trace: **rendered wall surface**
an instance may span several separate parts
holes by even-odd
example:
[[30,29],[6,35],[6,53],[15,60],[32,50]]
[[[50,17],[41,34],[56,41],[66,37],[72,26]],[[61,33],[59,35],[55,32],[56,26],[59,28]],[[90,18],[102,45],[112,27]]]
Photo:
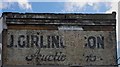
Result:
[[[36,65],[34,66],[41,65],[45,66],[43,65],[70,66],[92,66],[90,65],[97,66],[101,66],[99,67],[110,65],[115,65],[117,64],[116,57],[117,59],[116,46],[117,48],[116,41],[116,26],[115,13],[109,14],[33,14],[35,13],[29,14],[10,13],[6,13],[3,15],[4,19],[4,23],[6,23],[6,29],[4,29],[3,34],[3,53],[2,57],[3,61],[2,65]],[[63,25],[64,29],[60,27],[62,27]]]

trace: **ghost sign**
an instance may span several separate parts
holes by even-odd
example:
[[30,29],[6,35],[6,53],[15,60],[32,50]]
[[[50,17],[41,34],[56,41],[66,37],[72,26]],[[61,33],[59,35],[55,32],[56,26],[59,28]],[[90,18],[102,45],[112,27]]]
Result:
[[48,65],[89,65],[91,64],[102,65],[100,64],[105,65],[115,64],[114,62],[116,61],[114,56],[115,52],[115,32],[111,31],[98,31],[100,32],[92,31],[54,31],[50,31],[32,30],[8,30],[7,37],[8,37],[7,42],[6,48],[4,49],[5,57],[4,63],[7,65],[39,65],[43,64]]
[[15,66],[20,65],[30,65],[30,66],[34,65],[35,66],[40,65],[65,66],[101,66],[116,65],[117,63],[116,58],[117,60],[116,45],[116,26],[115,13],[109,14],[55,14],[49,13],[24,13],[26,14],[20,13],[4,13],[3,15],[3,19],[5,27],[5,28],[2,33],[3,40],[2,45],[3,43],[2,50],[2,65],[9,65]]

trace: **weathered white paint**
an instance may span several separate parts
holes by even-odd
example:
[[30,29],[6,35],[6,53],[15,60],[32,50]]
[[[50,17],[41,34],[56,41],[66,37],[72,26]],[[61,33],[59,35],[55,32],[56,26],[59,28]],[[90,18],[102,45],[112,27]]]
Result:
[[62,26],[58,27],[58,30],[83,30],[83,28],[78,26]]
[[[3,59],[4,65],[36,65],[38,63],[44,65],[44,64],[49,65],[53,64],[54,65],[58,64],[63,65],[96,65],[112,65],[116,64],[116,40],[114,36],[115,36],[115,32],[113,31],[80,31],[57,31],[39,30],[8,30],[7,37],[8,35],[7,42],[8,44],[6,45],[4,45],[4,56],[3,54],[4,60]],[[18,39],[20,35],[35,35],[39,36],[41,35],[45,36],[50,35],[54,36],[56,35],[61,36],[64,41],[65,48],[41,48],[34,46],[36,47],[31,47],[27,48],[25,47],[21,48],[18,44]],[[57,52],[61,52],[66,55],[66,57],[65,61],[40,61],[36,62],[35,57],[32,61],[28,61],[24,58],[26,58],[26,56],[30,56],[35,54],[40,48],[40,54],[44,55],[48,55],[55,54]],[[95,48],[90,48],[87,41],[88,41],[87,39],[91,36],[92,36],[96,38],[100,36],[100,37],[103,36],[104,38],[104,48],[98,48],[98,46],[93,47]],[[7,47],[7,45],[10,45],[11,40],[10,38],[11,36],[9,35],[14,35],[14,46],[12,47]],[[48,43],[46,37],[44,40],[44,45],[46,45]],[[25,40],[27,39],[23,39],[21,40]],[[99,40],[95,41],[98,42],[98,41]],[[93,46],[92,42],[91,43]],[[86,45],[87,43],[87,46],[84,45]],[[30,40],[31,42],[31,39]],[[40,44],[40,41],[39,42]],[[6,59],[8,60],[5,60]]]

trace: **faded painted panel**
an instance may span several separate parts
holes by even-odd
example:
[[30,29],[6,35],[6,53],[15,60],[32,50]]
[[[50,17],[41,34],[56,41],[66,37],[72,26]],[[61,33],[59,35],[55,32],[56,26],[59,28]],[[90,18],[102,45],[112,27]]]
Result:
[[7,44],[4,45],[3,65],[82,65],[115,65],[116,63],[116,44],[115,31],[61,31],[53,30],[55,31],[41,30],[8,30],[7,37]]

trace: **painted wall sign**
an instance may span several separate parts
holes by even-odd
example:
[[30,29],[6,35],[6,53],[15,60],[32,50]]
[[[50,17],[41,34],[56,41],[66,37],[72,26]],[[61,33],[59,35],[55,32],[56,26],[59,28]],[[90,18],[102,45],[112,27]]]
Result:
[[4,45],[4,58],[3,60],[5,65],[114,65],[116,62],[116,51],[116,44],[115,40],[116,40],[114,31],[61,31],[55,30],[51,31],[45,30],[8,30],[7,35],[8,39],[6,39],[8,44]]

